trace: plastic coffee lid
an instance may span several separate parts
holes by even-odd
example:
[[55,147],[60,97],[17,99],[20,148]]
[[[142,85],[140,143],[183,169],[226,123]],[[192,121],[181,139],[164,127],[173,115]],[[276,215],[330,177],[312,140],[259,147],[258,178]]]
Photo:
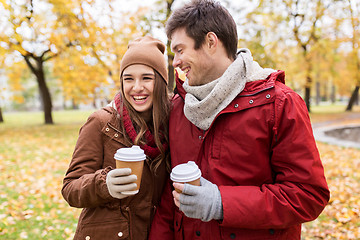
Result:
[[175,182],[186,182],[193,181],[201,177],[201,172],[195,162],[191,161],[187,162],[188,163],[178,165],[173,168],[171,173],[170,176],[171,180]]
[[127,161],[131,162],[132,161],[141,161],[146,159],[146,155],[145,155],[143,150],[138,146],[136,145],[134,145],[130,148],[122,148],[118,149],[116,153],[115,152],[114,157],[116,160]]

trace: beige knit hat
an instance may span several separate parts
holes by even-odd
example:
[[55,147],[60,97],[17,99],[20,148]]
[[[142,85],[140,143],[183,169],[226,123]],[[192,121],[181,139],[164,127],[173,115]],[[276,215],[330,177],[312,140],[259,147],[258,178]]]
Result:
[[153,68],[161,75],[167,84],[168,80],[167,65],[164,54],[165,49],[165,45],[159,40],[147,35],[143,37],[135,39],[129,43],[128,48],[122,59],[120,67],[120,75],[122,75],[124,69],[130,65],[137,64],[143,64]]

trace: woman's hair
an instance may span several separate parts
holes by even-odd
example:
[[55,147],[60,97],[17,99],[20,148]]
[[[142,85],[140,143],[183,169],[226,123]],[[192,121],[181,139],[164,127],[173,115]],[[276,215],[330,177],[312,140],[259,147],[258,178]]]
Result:
[[[128,111],[130,119],[132,120],[135,129],[138,134],[133,144],[137,145],[141,145],[146,144],[145,133],[148,128],[154,137],[155,143],[159,149],[161,153],[159,156],[152,160],[150,166],[156,173],[156,169],[165,161],[167,171],[170,171],[171,167],[170,168],[169,151],[166,152],[163,146],[163,142],[169,144],[168,131],[168,125],[170,109],[171,108],[170,97],[167,86],[165,81],[158,72],[154,70],[155,75],[155,79],[153,95],[152,116],[151,120],[147,123],[141,116],[124,97],[122,75],[120,82],[120,96],[124,105]],[[120,121],[120,124],[124,133],[126,132],[123,121]],[[126,133],[124,136],[129,142],[132,142]]]
[[237,35],[236,23],[228,11],[219,3],[212,0],[194,0],[180,8],[174,11],[168,20],[165,29],[169,40],[176,29],[185,28],[187,35],[195,41],[195,49],[199,49],[205,41],[205,36],[210,32],[214,32],[223,44],[226,50],[228,57],[232,59],[236,58],[238,36]]

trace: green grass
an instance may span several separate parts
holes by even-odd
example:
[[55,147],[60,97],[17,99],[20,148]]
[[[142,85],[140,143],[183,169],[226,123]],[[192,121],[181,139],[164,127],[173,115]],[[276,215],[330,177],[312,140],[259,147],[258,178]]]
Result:
[[[16,125],[23,126],[30,126],[43,125],[44,121],[44,116],[43,112],[15,112],[3,113],[4,121],[4,126],[12,126]],[[60,125],[67,124],[73,125],[76,124],[82,124],[93,111],[93,110],[84,111],[76,110],[68,110],[64,111],[53,111],[53,118],[55,125],[62,124]],[[0,127],[1,130],[1,124]]]
[[336,105],[327,105],[311,106],[311,111],[310,116],[312,123],[325,122],[336,121],[340,121],[347,120],[351,119],[353,115],[360,115],[360,106],[354,106],[352,111],[350,112],[345,112],[346,106],[342,105],[338,105],[334,104]]
[[44,125],[43,112],[26,112],[4,113],[4,123],[0,124],[0,212],[0,239],[60,239],[72,239],[76,227],[77,219],[80,210],[69,207],[61,195],[62,180],[69,164],[78,134],[79,129],[93,111],[61,111],[53,113],[55,125]]

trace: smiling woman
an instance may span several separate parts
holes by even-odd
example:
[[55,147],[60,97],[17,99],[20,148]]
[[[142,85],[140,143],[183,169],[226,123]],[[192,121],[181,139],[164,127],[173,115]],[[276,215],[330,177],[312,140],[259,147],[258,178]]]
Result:
[[155,74],[153,69],[145,65],[139,64],[129,65],[123,72],[122,80],[123,90],[125,98],[131,105],[136,111],[147,118],[151,117],[151,110],[153,103],[153,93],[155,81]]
[[[62,192],[65,199],[72,207],[83,208],[78,224],[74,239],[128,239],[147,239],[154,211],[159,202],[169,169],[168,136],[168,119],[170,108],[170,101],[167,89],[167,66],[164,54],[165,46],[161,41],[149,36],[145,36],[130,43],[120,65],[120,91],[108,106],[92,114],[81,130],[70,165],[65,177]],[[115,168],[114,154],[121,148],[128,148],[134,145],[138,145],[144,150],[146,157],[141,178],[140,186],[135,183],[137,176],[133,174],[129,168]],[[130,195],[126,192],[133,190],[139,186],[139,192]]]

